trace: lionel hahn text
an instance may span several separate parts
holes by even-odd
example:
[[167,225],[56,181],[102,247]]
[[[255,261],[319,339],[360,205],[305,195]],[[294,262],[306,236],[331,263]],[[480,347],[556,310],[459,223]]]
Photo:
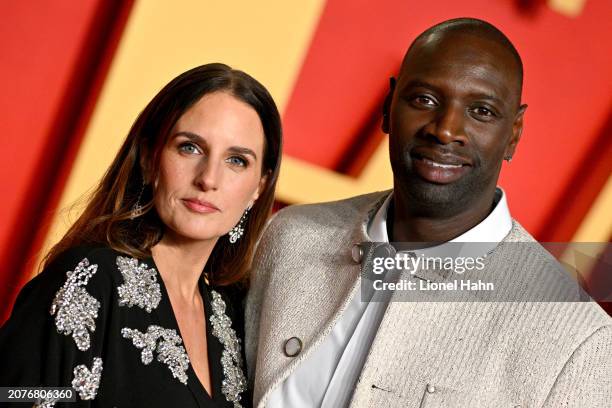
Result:
[[494,291],[494,284],[491,282],[484,282],[481,280],[456,280],[445,282],[434,282],[427,280],[412,281],[412,280],[403,279],[396,282],[385,282],[382,280],[377,280],[373,281],[373,288],[378,291],[382,290],[403,291],[418,291],[416,290],[425,291]]

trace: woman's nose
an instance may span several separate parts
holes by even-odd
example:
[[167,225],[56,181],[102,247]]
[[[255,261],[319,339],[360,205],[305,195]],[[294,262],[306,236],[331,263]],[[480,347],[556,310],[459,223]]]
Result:
[[196,179],[196,183],[203,191],[216,190],[218,189],[221,175],[221,167],[217,160],[212,159],[208,158],[202,165],[200,169]]

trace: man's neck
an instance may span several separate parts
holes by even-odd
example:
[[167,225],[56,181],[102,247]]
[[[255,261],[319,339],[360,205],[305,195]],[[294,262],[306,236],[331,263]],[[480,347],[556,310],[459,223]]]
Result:
[[495,191],[468,206],[460,209],[453,213],[442,216],[432,214],[422,215],[411,206],[410,200],[403,196],[400,191],[395,190],[387,218],[387,224],[390,228],[389,233],[390,240],[396,242],[447,242],[463,234],[480,223],[491,213],[493,206]]

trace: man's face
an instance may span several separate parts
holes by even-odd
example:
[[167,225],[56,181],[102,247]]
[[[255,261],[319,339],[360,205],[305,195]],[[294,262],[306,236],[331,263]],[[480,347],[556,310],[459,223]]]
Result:
[[494,42],[471,35],[452,33],[443,38],[431,36],[415,45],[404,64],[390,102],[389,115],[390,155],[396,187],[406,191],[412,200],[438,214],[453,213],[466,208],[484,196],[490,197],[495,188],[503,158],[512,155],[521,133],[524,107],[519,108],[520,98],[520,87],[517,75],[517,65],[509,51]]

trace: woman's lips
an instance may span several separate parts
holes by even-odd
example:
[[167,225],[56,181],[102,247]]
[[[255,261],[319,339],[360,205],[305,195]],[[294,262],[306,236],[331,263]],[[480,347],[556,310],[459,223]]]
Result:
[[468,171],[469,165],[450,163],[442,163],[423,157],[413,157],[414,168],[418,175],[429,182],[439,184],[447,184],[455,181],[459,179]]
[[186,207],[194,212],[204,214],[220,211],[217,207],[212,204],[208,202],[202,201],[195,199],[183,199],[182,201]]

